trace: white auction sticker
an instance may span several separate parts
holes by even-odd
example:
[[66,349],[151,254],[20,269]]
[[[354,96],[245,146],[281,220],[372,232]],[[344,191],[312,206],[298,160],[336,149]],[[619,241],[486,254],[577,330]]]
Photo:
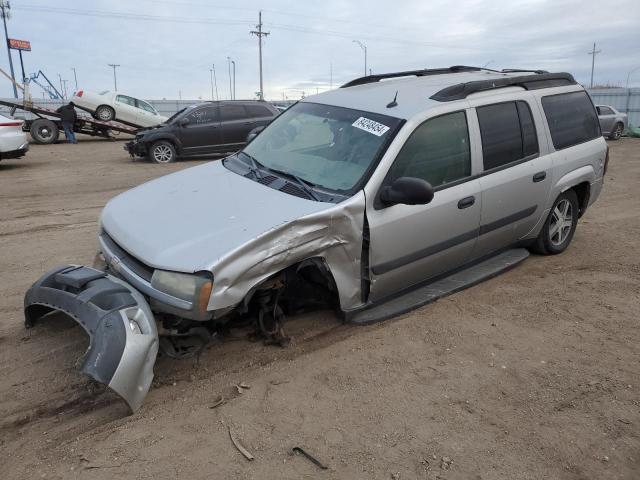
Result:
[[389,129],[389,127],[380,123],[364,117],[360,117],[351,125],[355,127],[363,130],[373,134],[377,136],[381,136],[385,134]]

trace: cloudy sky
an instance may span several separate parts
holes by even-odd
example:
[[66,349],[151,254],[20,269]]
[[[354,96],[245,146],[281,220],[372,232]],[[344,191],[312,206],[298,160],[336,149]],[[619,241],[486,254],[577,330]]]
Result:
[[[249,33],[257,24],[258,11],[262,8],[265,30],[270,32],[263,45],[266,99],[293,98],[334,87],[364,73],[364,51],[352,40],[359,40],[368,47],[368,66],[374,73],[462,64],[506,68],[536,68],[573,73],[580,82],[588,84],[591,66],[590,51],[595,40],[601,53],[596,56],[595,83],[625,85],[628,72],[640,65],[640,0],[603,1],[599,0],[482,0],[376,0],[358,1],[332,0],[291,2],[286,0],[92,0],[12,0],[9,37],[30,40],[33,51],[24,54],[26,73],[42,70],[59,86],[59,75],[68,81],[68,90],[75,90],[72,67],[76,68],[79,87],[89,90],[113,89],[113,72],[108,63],[120,64],[117,70],[118,90],[143,98],[211,99],[210,64],[215,64],[219,98],[229,98],[228,56],[236,61],[236,98],[252,98],[259,87],[257,38]],[[0,96],[12,96],[9,82],[0,82]],[[631,77],[630,85],[640,87],[640,68]],[[8,70],[6,50],[0,53],[0,68]],[[18,53],[14,52],[14,66],[19,77]],[[33,95],[43,95],[36,87]]]

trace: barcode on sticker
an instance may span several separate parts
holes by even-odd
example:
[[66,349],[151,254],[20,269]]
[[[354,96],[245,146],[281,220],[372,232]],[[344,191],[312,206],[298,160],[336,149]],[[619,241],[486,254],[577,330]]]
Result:
[[373,134],[377,136],[381,136],[385,134],[389,129],[389,127],[385,125],[364,117],[360,117],[351,125],[355,127]]

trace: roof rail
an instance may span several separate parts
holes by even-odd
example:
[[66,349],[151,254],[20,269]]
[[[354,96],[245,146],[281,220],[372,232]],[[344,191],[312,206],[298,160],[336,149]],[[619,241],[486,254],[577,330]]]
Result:
[[[453,85],[445,88],[435,93],[430,98],[434,100],[444,102],[463,99],[472,94],[478,92],[513,86],[518,86],[527,90],[531,90],[561,86],[572,85],[577,83],[572,75],[568,73],[551,73],[540,71],[541,73],[512,77],[497,78],[485,80],[474,81]],[[517,72],[520,70],[503,70],[504,73]]]
[[344,84],[339,88],[346,88],[359,85],[378,82],[384,79],[413,76],[427,76],[462,72],[479,71],[483,68],[477,67],[458,65],[444,68],[432,69],[426,69],[407,71],[397,72],[382,74],[370,75],[354,79]]

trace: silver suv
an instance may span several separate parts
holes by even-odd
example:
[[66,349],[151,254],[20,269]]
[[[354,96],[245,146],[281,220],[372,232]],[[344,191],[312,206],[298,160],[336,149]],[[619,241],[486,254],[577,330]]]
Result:
[[368,76],[351,81],[339,89],[304,99],[281,114],[243,150],[229,157],[165,176],[117,196],[106,205],[101,217],[100,250],[105,264],[100,269],[69,265],[45,274],[25,295],[26,326],[53,309],[67,312],[86,329],[92,340],[81,370],[119,393],[134,410],[140,405],[150,385],[159,344],[171,356],[190,354],[187,338],[199,338],[202,343],[235,322],[253,322],[258,333],[278,342],[287,341],[281,326],[284,315],[319,305],[332,305],[347,320],[363,323],[385,319],[487,278],[527,258],[529,248],[546,255],[563,252],[571,242],[579,218],[600,194],[609,154],[589,95],[569,74],[514,70],[492,71],[469,66]]

